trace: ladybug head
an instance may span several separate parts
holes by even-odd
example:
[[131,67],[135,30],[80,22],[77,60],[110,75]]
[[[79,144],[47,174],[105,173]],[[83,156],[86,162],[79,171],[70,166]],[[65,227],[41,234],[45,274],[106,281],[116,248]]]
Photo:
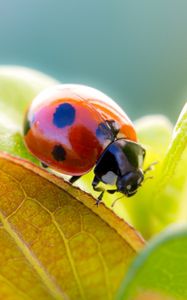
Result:
[[116,183],[118,191],[124,194],[128,197],[130,197],[134,195],[137,191],[138,187],[140,186],[144,179],[144,175],[142,170],[140,169],[135,170],[131,171],[120,177],[118,177],[117,183]]

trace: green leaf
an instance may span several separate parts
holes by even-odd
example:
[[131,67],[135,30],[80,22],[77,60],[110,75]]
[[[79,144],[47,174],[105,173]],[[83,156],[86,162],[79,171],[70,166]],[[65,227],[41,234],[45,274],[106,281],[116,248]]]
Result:
[[134,261],[119,290],[116,300],[143,300],[147,299],[168,300],[166,299],[178,300],[187,299],[187,251],[186,253],[187,245],[187,227],[182,228],[172,227],[163,233],[152,241],[150,243],[139,255]]
[[183,153],[186,148],[187,144],[187,104],[186,104],[183,109],[181,113],[174,129],[172,139],[167,153],[164,160],[162,168],[162,173],[159,179],[159,183],[157,193],[157,197],[160,197],[160,195],[165,187],[171,179],[181,159]]
[[[146,159],[150,159],[149,160],[153,158],[152,156],[153,155],[157,156],[158,160],[160,161],[166,153],[169,144],[171,140],[172,133],[173,127],[171,123],[165,116],[161,115],[150,115],[143,117],[135,121],[135,126],[137,131],[139,142],[146,146],[147,151],[146,158]],[[153,154],[151,155],[149,152],[150,150]]]
[[24,145],[22,137],[22,127],[24,115],[27,108],[29,104],[36,95],[42,90],[47,87],[52,85],[57,84],[57,81],[39,72],[30,69],[19,67],[6,67],[0,67],[0,150],[28,159],[32,161],[37,162],[37,161],[33,156],[28,153]]
[[[173,131],[172,138],[166,154],[162,163],[152,194],[152,209],[155,217],[153,227],[153,233],[159,232],[161,230],[170,223],[182,221],[181,214],[184,216],[184,209],[185,205],[184,200],[184,195],[186,188],[187,178],[186,174],[187,162],[187,105],[185,105],[180,115]],[[186,209],[185,213],[187,213]]]

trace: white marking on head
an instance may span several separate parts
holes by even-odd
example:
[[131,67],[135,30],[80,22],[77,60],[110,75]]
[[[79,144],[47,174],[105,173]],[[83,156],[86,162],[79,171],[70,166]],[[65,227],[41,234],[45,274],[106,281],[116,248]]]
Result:
[[114,185],[116,183],[117,177],[117,176],[114,172],[110,171],[108,172],[102,176],[102,180],[104,183]]

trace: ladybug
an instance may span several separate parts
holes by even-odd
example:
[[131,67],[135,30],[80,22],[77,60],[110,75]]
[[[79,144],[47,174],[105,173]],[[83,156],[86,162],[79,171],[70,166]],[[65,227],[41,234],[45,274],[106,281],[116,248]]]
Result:
[[101,201],[105,190],[97,185],[101,182],[107,185],[115,185],[115,189],[108,189],[107,192],[111,193],[120,192],[128,197],[133,196],[143,181],[145,172],[142,169],[146,151],[141,145],[137,143],[137,136],[133,124],[123,110],[111,99],[101,92],[93,88],[81,85],[71,84],[63,84],[49,88],[41,93],[35,98],[27,112],[24,123],[24,140],[27,147],[30,152],[41,161],[43,167],[49,167],[62,173],[67,174],[72,176],[70,180],[72,184],[82,176],[87,173],[94,167],[94,177],[92,183],[93,190],[100,192],[99,196],[97,200],[97,204]]

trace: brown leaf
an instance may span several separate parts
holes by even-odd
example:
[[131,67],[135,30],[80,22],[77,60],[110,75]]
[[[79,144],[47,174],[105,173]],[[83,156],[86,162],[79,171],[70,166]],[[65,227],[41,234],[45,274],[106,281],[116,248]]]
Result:
[[74,299],[79,300],[112,299],[123,277],[129,263],[145,243],[132,227],[119,218],[102,204],[98,208],[95,204],[95,200],[89,195],[78,189],[73,187],[68,183],[44,170],[30,163],[2,153],[0,157],[0,285],[0,299],[27,299]]

